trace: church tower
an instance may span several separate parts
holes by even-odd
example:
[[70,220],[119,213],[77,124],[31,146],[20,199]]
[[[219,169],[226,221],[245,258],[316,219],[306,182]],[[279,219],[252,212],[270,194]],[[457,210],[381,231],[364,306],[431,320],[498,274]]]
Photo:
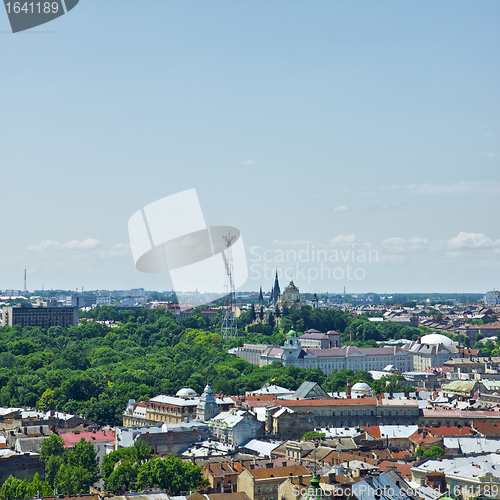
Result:
[[281,295],[281,293],[279,283],[277,269],[276,272],[274,285],[271,290],[271,294],[270,303],[277,303]]
[[260,287],[259,297],[258,300],[258,304],[260,308],[263,304],[263,296],[262,287]]

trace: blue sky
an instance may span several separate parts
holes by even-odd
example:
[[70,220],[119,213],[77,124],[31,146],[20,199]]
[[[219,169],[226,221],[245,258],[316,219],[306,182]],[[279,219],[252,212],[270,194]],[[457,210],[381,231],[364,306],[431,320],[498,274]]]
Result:
[[[28,288],[131,288],[170,289],[169,276],[147,275],[135,270],[128,245],[127,220],[136,210],[158,199],[189,188],[196,188],[208,224],[233,225],[240,229],[251,260],[266,250],[319,248],[341,251],[377,250],[378,260],[357,265],[364,270],[363,279],[348,279],[344,262],[331,264],[344,270],[343,279],[308,279],[299,273],[294,282],[304,291],[400,292],[407,291],[485,291],[499,286],[500,231],[498,216],[500,149],[500,4],[495,1],[392,2],[288,1],[256,2],[231,1],[189,2],[110,0],[81,0],[75,9],[55,21],[23,33],[11,34],[6,14],[0,14],[0,129],[3,217],[0,244],[0,289],[21,288],[24,265],[28,267]],[[245,289],[270,288],[270,281],[252,271]],[[274,261],[269,266],[287,267]]]

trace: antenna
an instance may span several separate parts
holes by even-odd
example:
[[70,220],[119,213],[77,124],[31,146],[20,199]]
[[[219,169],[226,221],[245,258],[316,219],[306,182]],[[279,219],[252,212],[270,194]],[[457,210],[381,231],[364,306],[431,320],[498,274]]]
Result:
[[25,265],[24,274],[24,286],[23,290],[25,294],[27,291],[27,286],[26,271],[26,267]]
[[229,234],[223,236],[223,238],[226,243],[226,250],[222,252],[226,271],[225,275],[224,292],[225,297],[222,314],[221,333],[222,338],[237,338],[237,322],[234,309],[235,307],[235,293],[232,256],[231,246],[236,237]]

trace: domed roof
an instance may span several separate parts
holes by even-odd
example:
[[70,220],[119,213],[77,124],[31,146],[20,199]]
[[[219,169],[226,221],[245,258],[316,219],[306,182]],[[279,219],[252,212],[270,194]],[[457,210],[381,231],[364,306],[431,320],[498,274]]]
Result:
[[287,335],[287,337],[296,337],[297,335],[297,334],[293,329],[289,331]]
[[421,343],[426,344],[430,344],[435,345],[439,344],[448,345],[452,345],[453,341],[448,337],[440,334],[435,333],[431,333],[433,334],[426,335],[420,338]]
[[370,391],[371,389],[371,387],[367,384],[363,382],[358,382],[352,387],[352,391],[361,392]]
[[189,397],[195,397],[198,395],[197,394],[193,389],[189,388],[181,388],[176,394],[177,397],[182,397],[184,398]]

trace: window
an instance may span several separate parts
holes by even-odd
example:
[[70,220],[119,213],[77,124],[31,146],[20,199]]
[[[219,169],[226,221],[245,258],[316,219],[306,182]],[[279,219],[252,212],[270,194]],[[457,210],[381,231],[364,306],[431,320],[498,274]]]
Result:
[[262,488],[260,487],[257,488],[257,493],[260,494],[262,493]]
[[265,489],[265,492],[268,493],[270,492],[270,487],[268,484]]
[[274,486],[274,492],[278,492],[278,484],[277,484],[275,485]]

